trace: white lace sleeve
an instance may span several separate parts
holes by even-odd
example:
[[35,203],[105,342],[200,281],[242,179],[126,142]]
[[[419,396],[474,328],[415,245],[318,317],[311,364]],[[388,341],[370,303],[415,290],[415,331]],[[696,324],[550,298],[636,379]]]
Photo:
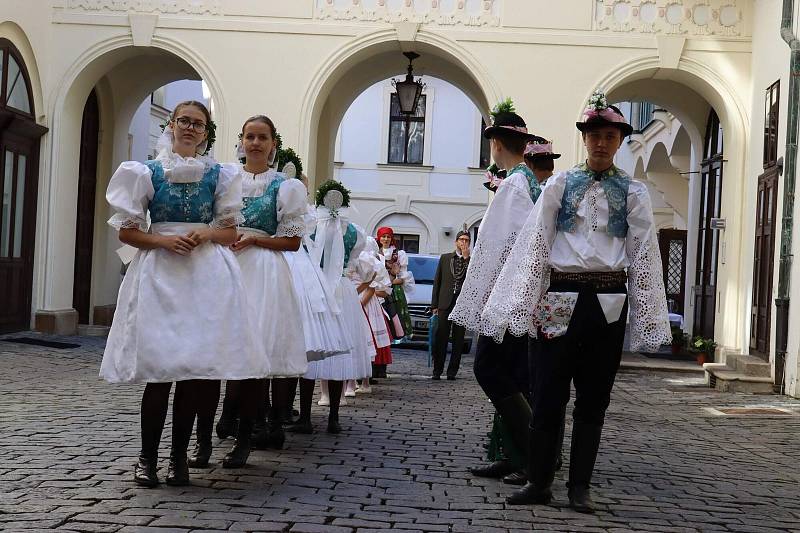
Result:
[[520,174],[515,173],[501,184],[492,202],[488,208],[479,229],[475,247],[471,257],[461,292],[449,316],[450,320],[471,330],[481,332],[485,331],[481,317],[486,303],[507,258],[513,249],[519,232],[533,207],[528,188],[527,179]]
[[242,223],[244,219],[241,213],[242,207],[242,177],[236,165],[232,164],[225,164],[220,166],[219,175],[215,193],[214,204],[214,217],[210,226],[216,229],[222,229],[236,226]]
[[535,337],[537,332],[536,311],[550,284],[550,252],[556,233],[556,222],[565,184],[564,175],[560,175],[550,179],[520,232],[513,249],[503,267],[484,308],[481,319],[481,334],[492,337],[499,343],[507,331],[516,336],[529,335]]
[[133,161],[122,163],[109,182],[106,194],[106,198],[114,213],[112,217],[108,220],[108,224],[117,229],[139,229],[146,232],[147,226],[147,210],[154,193],[150,170],[146,165]]
[[301,237],[305,234],[306,227],[304,216],[307,212],[306,191],[305,187],[301,181],[296,179],[286,179],[280,186],[277,199],[277,216],[278,222],[275,237]]
[[628,196],[628,221],[629,227],[626,243],[626,250],[630,265],[628,269],[628,290],[630,314],[630,351],[657,351],[661,345],[671,342],[672,337],[668,316],[660,251],[657,242],[650,197],[645,184],[632,180]]

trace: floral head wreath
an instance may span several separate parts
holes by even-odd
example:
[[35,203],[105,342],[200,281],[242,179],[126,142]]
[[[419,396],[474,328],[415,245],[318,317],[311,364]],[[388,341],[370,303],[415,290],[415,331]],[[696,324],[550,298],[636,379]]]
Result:
[[321,206],[325,205],[325,198],[328,193],[332,191],[338,191],[342,197],[341,206],[347,208],[350,204],[350,192],[341,182],[331,179],[329,179],[321,184],[315,195],[315,203],[317,206]]

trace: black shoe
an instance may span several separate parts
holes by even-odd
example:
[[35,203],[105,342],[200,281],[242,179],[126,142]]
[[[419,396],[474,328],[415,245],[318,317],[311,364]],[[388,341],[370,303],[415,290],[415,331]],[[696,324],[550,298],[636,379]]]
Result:
[[223,468],[241,468],[245,466],[251,450],[250,444],[249,440],[241,439],[237,439],[232,449],[224,456],[222,464]]
[[333,419],[329,419],[326,431],[331,434],[338,434],[340,433],[342,429],[340,424],[337,420]]
[[441,380],[441,376],[439,375],[434,374],[431,378],[433,380]]
[[194,468],[206,468],[209,466],[209,462],[212,452],[212,447],[210,443],[202,443],[198,442],[195,446],[194,450],[188,461],[188,466]]
[[514,472],[515,470],[514,466],[509,462],[504,460],[499,460],[483,466],[469,468],[469,472],[474,476],[495,479],[499,479]]
[[300,419],[294,424],[285,429],[287,431],[292,433],[305,434],[314,434],[313,427],[310,420],[304,420]]
[[452,375],[448,375],[447,378],[447,380],[452,381],[456,380],[456,376]]
[[518,471],[507,475],[502,478],[503,483],[513,485],[522,486],[526,484],[527,480],[527,474],[523,471]]
[[235,418],[233,419],[225,417],[221,417],[218,422],[216,426],[216,430],[217,436],[221,439],[225,439],[236,434],[238,427],[238,422]]
[[172,486],[184,486],[190,484],[187,458],[185,454],[178,454],[172,453],[170,456],[167,476],[166,479],[166,484]]
[[550,503],[552,499],[552,494],[550,486],[539,489],[532,483],[528,482],[520,489],[516,491],[510,496],[506,498],[506,503],[510,505],[522,505],[539,504],[546,505]]
[[160,484],[157,474],[157,458],[150,458],[140,455],[138,461],[135,465],[134,470],[134,481],[139,485],[147,487],[154,487]]
[[282,426],[278,425],[277,427],[272,429],[266,428],[254,435],[252,445],[253,449],[261,450],[268,449],[274,449],[278,450],[283,449],[285,441],[285,433]]
[[572,487],[568,489],[569,507],[579,513],[592,514],[595,512],[596,508],[594,503],[591,497],[591,493],[589,487]]
[[380,382],[375,378],[377,377],[371,377],[369,380],[369,384],[372,385],[378,384]]

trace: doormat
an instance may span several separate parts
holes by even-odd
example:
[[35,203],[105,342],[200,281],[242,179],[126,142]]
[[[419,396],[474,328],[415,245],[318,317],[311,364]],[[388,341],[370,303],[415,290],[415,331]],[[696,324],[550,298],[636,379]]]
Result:
[[0,339],[3,342],[8,342],[46,347],[58,349],[71,349],[79,347],[81,346],[78,344],[55,341],[52,341],[21,337],[19,338],[6,338]]

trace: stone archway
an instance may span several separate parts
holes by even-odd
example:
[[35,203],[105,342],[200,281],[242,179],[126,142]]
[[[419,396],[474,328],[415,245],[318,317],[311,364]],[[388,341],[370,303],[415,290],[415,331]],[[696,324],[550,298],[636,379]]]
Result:
[[[40,199],[43,213],[40,217],[40,230],[45,244],[37,246],[36,276],[38,289],[34,301],[38,323],[53,325],[41,328],[60,333],[73,333],[77,325],[77,314],[73,308],[74,269],[76,238],[76,205],[78,201],[78,176],[80,172],[81,132],[84,106],[91,92],[95,90],[99,111],[100,147],[97,154],[97,197],[102,199],[109,178],[118,164],[128,158],[128,126],[136,110],[147,95],[165,84],[182,79],[203,79],[210,88],[215,105],[214,117],[224,116],[224,105],[210,70],[198,55],[180,44],[154,38],[150,47],[133,46],[128,36],[99,43],[87,51],[73,64],[59,87],[50,113],[53,118],[52,133],[48,139],[43,162],[48,168],[44,175]],[[91,278],[91,306],[110,304],[115,301],[120,278],[120,264],[115,252],[120,245],[116,235],[105,223],[110,215],[104,201],[97,201],[94,206]]]
[[[676,116],[686,130],[692,154],[689,164],[690,180],[689,188],[687,262],[690,273],[686,284],[694,284],[693,273],[698,248],[699,198],[701,191],[701,166],[706,125],[710,110],[714,110],[718,116],[725,138],[725,183],[720,204],[720,217],[727,220],[721,246],[726,257],[737,258],[745,257],[752,253],[752,244],[742,237],[751,233],[753,222],[750,217],[739,216],[743,198],[752,192],[745,178],[745,161],[747,152],[747,114],[740,95],[728,80],[705,65],[684,56],[673,68],[666,68],[657,57],[645,57],[621,65],[605,78],[598,81],[597,86],[606,87],[610,102],[635,101],[648,101],[666,109]],[[732,311],[716,323],[714,335],[719,344],[736,351],[744,347],[748,329],[747,292],[741,288],[749,285],[747,266],[737,259],[733,261],[720,261],[717,278],[718,295],[723,300],[718,304]],[[578,139],[576,150],[579,155],[583,151]]]
[[321,66],[306,92],[301,110],[300,150],[307,155],[309,176],[312,185],[332,176],[336,132],[343,116],[356,97],[372,84],[404,72],[407,62],[400,52],[412,49],[422,55],[414,64],[415,75],[428,75],[443,79],[454,85],[467,95],[479,109],[488,111],[490,103],[500,100],[501,91],[475,58],[458,44],[437,34],[421,30],[412,36],[406,37],[399,26],[394,29],[381,30],[359,38],[331,55]]

